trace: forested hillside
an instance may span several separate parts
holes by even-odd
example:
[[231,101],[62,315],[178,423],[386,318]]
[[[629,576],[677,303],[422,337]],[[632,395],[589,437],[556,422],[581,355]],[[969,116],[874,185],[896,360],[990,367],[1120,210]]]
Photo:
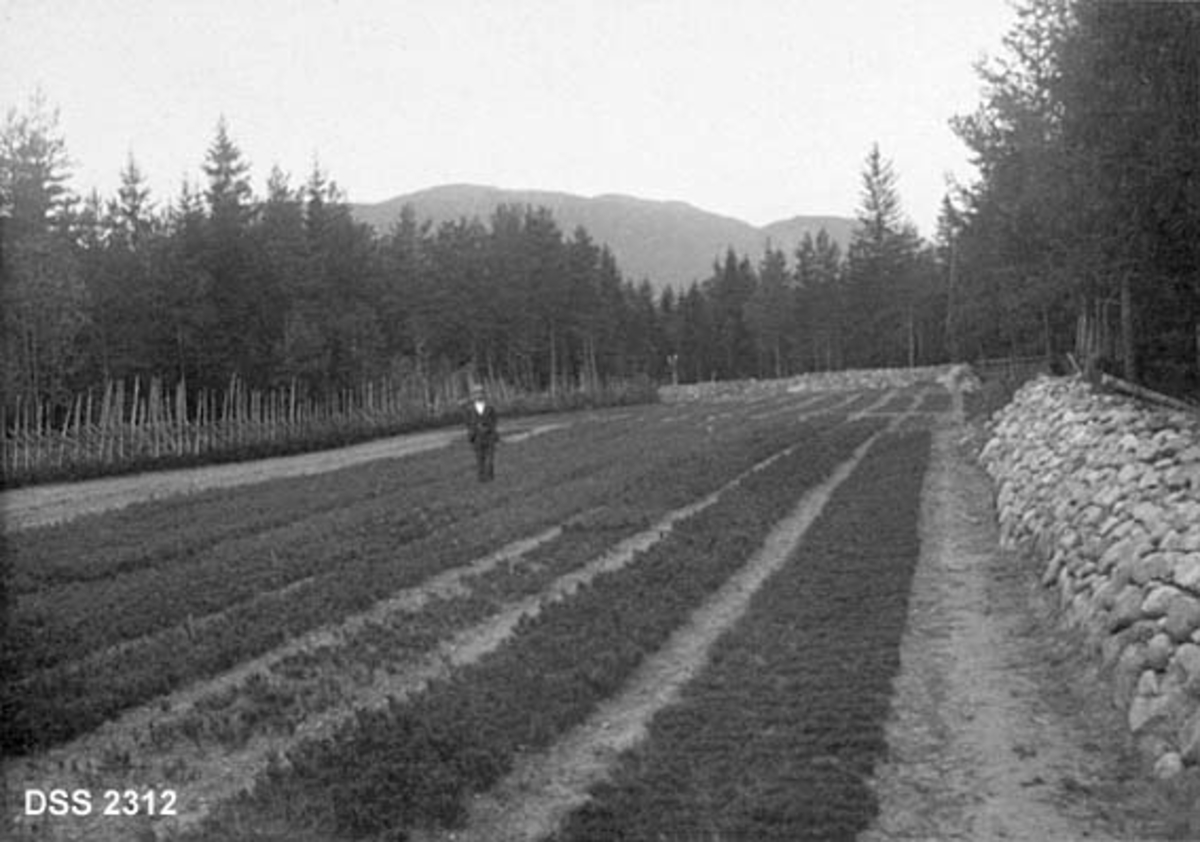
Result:
[[386,232],[405,205],[411,205],[418,218],[431,220],[435,225],[465,217],[488,218],[499,205],[546,207],[567,232],[581,226],[599,243],[609,246],[627,278],[637,281],[648,278],[657,293],[668,285],[679,289],[709,276],[714,259],[720,260],[729,247],[741,254],[761,254],[768,243],[787,251],[795,249],[806,233],[814,237],[823,229],[845,251],[855,223],[852,219],[834,216],[797,216],[758,228],[746,222],[706,211],[681,201],[656,201],[616,194],[587,197],[561,192],[504,189],[470,184],[452,184],[417,191],[374,204],[351,204],[355,219],[372,224],[379,232]]

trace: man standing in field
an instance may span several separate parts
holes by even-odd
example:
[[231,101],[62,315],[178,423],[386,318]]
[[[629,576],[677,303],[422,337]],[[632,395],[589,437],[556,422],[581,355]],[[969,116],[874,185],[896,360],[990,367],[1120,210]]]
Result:
[[477,384],[471,387],[471,402],[467,409],[467,420],[468,440],[475,449],[479,481],[484,482],[494,480],[494,455],[496,443],[499,439],[497,414],[495,408],[486,400],[483,387]]

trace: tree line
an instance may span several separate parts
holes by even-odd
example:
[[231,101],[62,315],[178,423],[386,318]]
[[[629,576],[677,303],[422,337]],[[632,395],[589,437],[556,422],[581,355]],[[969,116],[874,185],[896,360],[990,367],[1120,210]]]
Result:
[[109,380],[138,377],[219,389],[232,376],[256,389],[294,383],[321,395],[374,378],[405,372],[429,376],[469,368],[473,374],[529,385],[626,377],[647,371],[652,353],[646,328],[654,302],[647,283],[638,287],[623,278],[610,251],[580,229],[565,237],[547,210],[500,206],[487,222],[466,218],[434,228],[406,209],[385,234],[355,221],[336,184],[317,166],[303,185],[295,188],[276,166],[269,175],[265,197],[253,195],[247,163],[222,119],[203,163],[204,189],[185,182],[177,199],[156,208],[134,159],[126,162],[117,196],[105,201],[94,193],[81,201],[69,191],[69,165],[54,113],[36,100],[25,113],[10,111],[0,139],[0,165],[8,201],[4,237],[4,385],[7,396],[52,400]]
[[714,264],[712,274],[678,294],[665,289],[660,302],[660,312],[669,350],[681,380],[779,377],[807,371],[936,364],[948,359],[945,338],[946,283],[934,246],[923,242],[902,211],[894,168],[875,145],[866,157],[861,174],[861,200],[851,241],[845,250],[823,230],[815,236],[806,233],[790,253],[770,243],[757,259],[730,250]]
[[978,110],[955,120],[955,129],[971,151],[981,174],[978,182],[960,191],[944,206],[942,240],[954,269],[952,354],[1073,352],[1082,367],[1114,373],[1175,394],[1200,394],[1200,4],[1103,0],[1025,0],[1004,43],[1004,55],[978,67],[986,88]]
[[805,238],[790,255],[771,245],[757,258],[731,251],[714,262],[712,275],[679,290],[624,278],[612,252],[581,227],[566,235],[546,208],[498,206],[487,220],[462,218],[435,227],[406,207],[383,234],[355,220],[337,185],[317,166],[298,188],[275,166],[261,198],[250,188],[249,165],[221,119],[203,163],[204,187],[183,182],[178,198],[158,208],[133,157],[125,163],[117,195],[106,200],[94,193],[81,200],[69,190],[69,158],[53,111],[35,97],[25,112],[10,111],[0,137],[0,165],[9,206],[5,217],[4,382],[6,396],[63,402],[87,387],[134,377],[218,390],[232,376],[257,389],[297,383],[311,393],[328,393],[396,372],[431,377],[461,372],[542,389],[642,376],[661,381],[782,375],[811,369],[933,361],[944,353],[931,288],[934,258],[901,216],[891,167],[874,148],[864,171],[863,224],[846,256],[825,232]]

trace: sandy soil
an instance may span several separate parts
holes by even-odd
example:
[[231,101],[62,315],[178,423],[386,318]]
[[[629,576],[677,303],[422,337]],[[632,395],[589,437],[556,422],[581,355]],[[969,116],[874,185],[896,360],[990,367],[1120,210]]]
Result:
[[890,759],[878,769],[874,786],[882,806],[878,820],[860,842],[899,840],[1144,840],[1167,838],[1161,803],[1101,682],[1073,655],[1072,644],[1054,626],[1050,606],[1035,587],[1036,577],[1023,560],[999,549],[989,480],[969,456],[961,427],[938,431],[922,498],[922,553],[915,576],[888,734]]

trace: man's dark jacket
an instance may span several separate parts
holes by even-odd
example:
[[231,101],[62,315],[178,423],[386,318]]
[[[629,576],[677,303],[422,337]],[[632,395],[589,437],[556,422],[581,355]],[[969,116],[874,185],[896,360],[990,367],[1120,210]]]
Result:
[[485,402],[482,414],[477,410],[473,401],[468,406],[466,412],[466,422],[468,433],[468,439],[475,447],[484,448],[494,445],[498,438],[497,414],[494,406]]

